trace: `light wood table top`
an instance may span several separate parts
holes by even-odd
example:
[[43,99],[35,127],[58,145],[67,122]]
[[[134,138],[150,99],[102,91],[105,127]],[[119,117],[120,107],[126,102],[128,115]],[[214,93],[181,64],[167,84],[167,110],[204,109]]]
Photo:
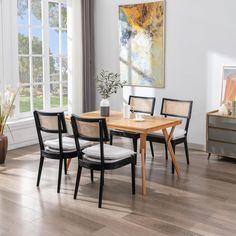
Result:
[[[111,111],[111,113],[109,117],[105,117],[107,122],[107,125],[109,128],[118,129],[129,131],[132,131],[140,133],[148,133],[170,127],[178,125],[182,123],[182,119],[159,117],[161,116],[153,116],[145,115],[143,116],[144,120],[145,121],[137,121],[133,119],[131,119],[123,118],[123,116],[121,112]],[[81,117],[96,118],[101,117],[99,111],[92,111],[94,112],[89,112],[80,114]]]

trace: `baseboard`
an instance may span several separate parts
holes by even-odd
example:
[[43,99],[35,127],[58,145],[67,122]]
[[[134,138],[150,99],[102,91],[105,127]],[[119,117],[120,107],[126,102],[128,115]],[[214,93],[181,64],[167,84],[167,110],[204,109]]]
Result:
[[189,149],[203,151],[207,150],[206,149],[205,145],[193,143],[188,143],[188,145]]
[[39,143],[38,138],[34,139],[26,140],[22,142],[14,142],[9,144],[8,150],[13,150],[19,148],[26,147],[32,145],[37,144]]
[[[206,150],[205,145],[193,143],[189,143],[188,141],[188,148],[192,150],[203,151],[205,151]],[[180,144],[175,147],[180,147],[184,148],[184,144]]]

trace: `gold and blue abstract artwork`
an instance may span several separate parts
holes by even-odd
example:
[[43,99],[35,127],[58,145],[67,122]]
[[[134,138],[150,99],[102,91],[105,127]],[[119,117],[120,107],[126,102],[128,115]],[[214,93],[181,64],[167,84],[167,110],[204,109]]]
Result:
[[164,34],[165,30],[164,26],[165,22],[165,1],[159,1],[161,2],[146,3],[130,5],[123,5],[119,7],[119,24],[120,46],[120,78],[124,81],[128,81],[126,85],[139,86],[143,86],[161,88],[165,87],[164,70]]

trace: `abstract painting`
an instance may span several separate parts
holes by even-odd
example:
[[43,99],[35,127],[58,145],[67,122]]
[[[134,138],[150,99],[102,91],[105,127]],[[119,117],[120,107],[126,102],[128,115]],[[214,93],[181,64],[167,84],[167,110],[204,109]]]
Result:
[[236,66],[223,66],[223,71],[222,91],[222,96],[221,101],[223,102],[232,101],[236,99]]
[[163,88],[165,84],[164,75],[164,42],[165,4],[164,0],[159,2],[147,3],[128,5],[123,5],[119,7],[119,23],[120,45],[120,77],[122,81],[127,81],[127,85],[152,87]]

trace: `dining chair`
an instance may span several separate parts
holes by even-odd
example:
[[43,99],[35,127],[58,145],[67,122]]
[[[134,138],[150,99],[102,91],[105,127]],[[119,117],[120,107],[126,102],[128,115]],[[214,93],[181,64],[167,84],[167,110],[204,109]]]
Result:
[[[131,150],[115,146],[113,146],[103,143],[109,141],[108,131],[106,122],[105,118],[83,118],[76,115],[72,115],[71,120],[78,156],[78,168],[75,187],[74,195],[74,199],[76,199],[78,191],[81,176],[82,168],[86,168],[91,170],[100,171],[100,183],[99,198],[98,207],[101,208],[102,204],[103,189],[104,183],[104,174],[105,170],[110,170],[115,169],[131,164],[132,188],[132,194],[135,194],[135,153]],[[98,142],[98,144],[81,150],[81,140],[87,141]]]
[[[130,109],[131,113],[141,113],[153,116],[154,112],[156,98],[154,97],[148,97],[136,96],[130,95],[129,97],[128,104],[130,105]],[[113,143],[113,136],[118,136],[132,139],[133,143],[133,149],[136,154],[137,152],[137,144],[139,137],[140,139],[140,134],[138,133],[126,131],[122,131],[111,129],[110,132],[110,145],[114,144]],[[153,149],[152,143],[150,142],[151,149]],[[137,153],[135,156],[135,159],[137,159]]]
[[[186,158],[188,166],[189,164],[189,156],[187,138],[189,125],[192,112],[192,107],[193,101],[179,100],[167,98],[163,98],[162,103],[161,111],[161,115],[164,115],[164,117],[172,116],[173,117],[183,118],[185,121],[185,127],[183,128],[176,127],[173,133],[173,135],[171,141],[172,146],[175,153],[175,146],[181,143],[184,143]],[[168,158],[168,153],[167,146],[164,135],[163,134],[161,130],[159,130],[149,134],[147,137],[147,141],[152,142],[162,143],[165,144],[165,149],[166,161]],[[152,155],[154,158],[154,152],[153,148],[151,148]],[[174,173],[174,167],[172,162],[172,173]],[[167,132],[169,133],[171,129],[167,127]]]
[[[67,134],[67,129],[64,114],[63,112],[48,112],[34,111],[34,117],[38,136],[40,148],[40,160],[38,172],[37,182],[37,186],[39,186],[41,177],[42,170],[44,162],[44,158],[59,160],[59,168],[57,189],[57,193],[60,193],[61,178],[62,172],[63,162],[64,160],[64,171],[67,175],[67,168],[66,164],[68,158],[72,158],[77,157],[77,151],[75,145],[74,138],[64,136],[62,135]],[[56,139],[46,139],[45,136],[46,133],[57,136]],[[92,142],[85,141],[81,142],[81,147],[86,147],[92,144],[90,143]]]

